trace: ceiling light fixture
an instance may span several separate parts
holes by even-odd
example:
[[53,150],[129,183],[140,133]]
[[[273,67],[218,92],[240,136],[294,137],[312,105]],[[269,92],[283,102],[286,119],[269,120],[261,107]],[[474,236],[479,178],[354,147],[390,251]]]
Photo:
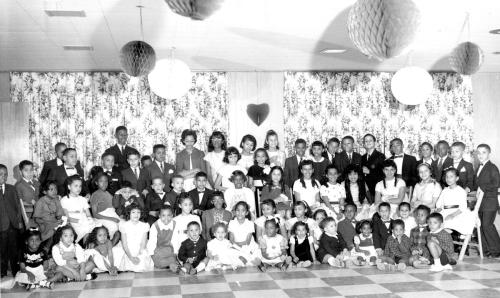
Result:
[[85,11],[81,10],[45,10],[45,13],[50,17],[86,17]]
[[492,29],[494,30],[490,30],[489,33],[492,34],[500,34],[500,29]]
[[344,49],[324,49],[319,52],[322,54],[339,54],[344,53],[348,50]]

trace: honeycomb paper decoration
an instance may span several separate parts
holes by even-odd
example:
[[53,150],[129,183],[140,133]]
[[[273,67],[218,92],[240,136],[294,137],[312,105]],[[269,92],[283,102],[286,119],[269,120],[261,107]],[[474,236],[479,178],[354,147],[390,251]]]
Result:
[[463,42],[453,49],[450,55],[449,60],[450,65],[453,70],[458,73],[464,75],[471,75],[477,72],[480,68],[483,62],[484,58],[483,52],[479,46],[474,43],[470,42]]
[[185,17],[188,17],[194,20],[203,20],[207,18],[220,8],[221,4],[224,0],[165,0],[165,1],[173,12]]
[[381,60],[395,57],[401,54],[413,41],[420,23],[420,13],[414,2],[410,0],[358,0],[349,11],[347,24],[349,36],[354,45],[365,55]]
[[120,63],[122,68],[125,73],[131,76],[136,77],[143,76],[149,74],[155,65],[156,59],[156,55],[154,50],[148,43],[141,41],[135,40],[137,41],[131,41],[126,44],[121,48],[120,55]]

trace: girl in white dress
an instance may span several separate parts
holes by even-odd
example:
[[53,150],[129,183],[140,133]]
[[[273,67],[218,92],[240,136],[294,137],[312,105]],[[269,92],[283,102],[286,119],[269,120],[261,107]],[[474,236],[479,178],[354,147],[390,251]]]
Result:
[[115,260],[121,261],[124,253],[122,247],[119,245],[114,248],[110,237],[109,232],[106,226],[95,227],[89,235],[84,253],[87,261],[90,260],[95,264],[94,273],[110,272],[108,273],[113,276],[118,274],[117,264]]
[[391,210],[395,210],[393,211],[396,212],[399,205],[405,198],[406,190],[406,185],[403,179],[399,179],[395,176],[397,171],[397,166],[393,160],[387,160],[383,162],[383,167],[384,179],[376,184],[375,191],[375,202],[376,208],[382,202],[388,202],[391,206]]
[[367,264],[374,265],[376,264],[377,254],[373,242],[373,238],[371,221],[367,220],[363,220],[359,225],[358,230],[357,229],[358,234],[354,236],[354,239],[353,239],[355,247],[351,250],[351,257],[355,265],[361,266]]
[[226,200],[227,205],[226,210],[230,211],[234,211],[234,208],[238,202],[243,201],[249,205],[250,209],[251,219],[254,220],[256,216],[256,212],[255,199],[254,194],[250,188],[244,187],[246,184],[246,175],[241,171],[238,170],[234,171],[230,180],[231,180],[234,186],[229,188],[225,191],[224,196]]
[[193,202],[189,194],[190,193],[181,193],[179,200],[179,206],[181,209],[181,214],[177,215],[174,219],[175,225],[171,241],[172,245],[174,249],[174,253],[177,254],[182,243],[182,242],[188,238],[186,231],[190,222],[194,221],[198,222],[201,230],[202,225],[201,224],[200,217],[192,214],[193,206]]
[[69,193],[61,199],[61,205],[65,215],[68,219],[68,221],[74,229],[76,233],[76,243],[83,239],[91,232],[95,226],[95,223],[89,210],[90,207],[86,198],[80,196],[83,182],[79,175],[74,175],[67,178],[66,182],[68,186]]
[[247,171],[253,164],[254,166],[254,156],[253,152],[256,148],[256,144],[257,144],[255,137],[252,135],[248,134],[243,137],[240,143],[240,148],[242,149],[241,154],[241,158],[238,162],[238,165],[242,166]]
[[442,189],[440,184],[436,180],[431,177],[432,170],[430,165],[426,163],[421,163],[417,168],[421,181],[415,185],[411,202],[412,207],[415,208],[420,205],[424,205],[428,207],[432,210],[434,210],[436,206],[436,203],[441,193]]
[[229,147],[225,152],[223,160],[224,164],[221,166],[217,172],[217,176],[214,188],[223,192],[229,188],[234,186],[230,179],[232,176],[233,172],[237,170],[242,171],[246,175],[248,170],[244,167],[238,164],[238,162],[241,158],[241,155],[237,148],[233,147]]
[[235,219],[231,220],[228,227],[229,234],[229,238],[234,248],[238,250],[239,257],[245,266],[256,265],[260,263],[260,253],[259,246],[255,241],[253,235],[255,232],[255,228],[254,224],[250,219],[249,207],[247,203],[243,202],[238,202],[235,207]]
[[266,134],[265,142],[263,148],[267,150],[271,167],[275,166],[284,167],[285,160],[286,156],[285,157],[285,152],[280,150],[279,145],[278,137],[277,133],[273,130],[269,130]]
[[145,272],[153,270],[154,266],[153,262],[147,250],[147,237],[149,230],[149,226],[147,223],[140,221],[142,211],[138,205],[132,204],[127,209],[127,216],[128,220],[124,222],[120,222],[119,229],[121,233],[121,243],[124,253],[121,260],[115,260],[119,271]]
[[206,271],[210,271],[213,269],[223,269],[221,270],[231,269],[235,270],[236,269],[243,266],[243,262],[239,257],[238,250],[235,249],[232,244],[227,238],[227,226],[223,223],[219,222],[214,225],[213,228],[215,238],[211,240],[207,243],[207,255],[209,259],[206,267]]
[[415,218],[412,216],[411,207],[409,203],[407,202],[403,202],[399,204],[398,209],[398,213],[399,219],[403,220],[404,224],[404,234],[408,237],[410,237],[411,231],[411,229],[415,228],[417,225]]
[[341,184],[337,182],[339,175],[338,170],[333,164],[329,164],[326,169],[326,175],[327,181],[323,182],[320,188],[321,203],[321,207],[327,212],[327,215],[339,220],[343,217],[341,211],[344,205],[346,196],[345,189]]
[[467,192],[460,186],[456,184],[459,178],[459,172],[454,168],[450,168],[444,171],[445,181],[449,186],[444,189],[443,190],[436,204],[436,211],[442,214],[444,221],[443,221],[445,229],[450,229],[466,235],[472,233],[474,226],[474,217],[472,212],[467,208]]
[[[293,205],[293,209],[292,218],[286,221],[285,226],[288,232],[288,238],[292,237],[291,231],[292,227],[297,221],[301,221],[307,224],[310,231],[314,231],[316,229],[317,225],[315,221],[311,216],[312,214],[310,209],[304,201],[296,201]],[[319,209],[322,210],[324,209]]]
[[212,188],[214,187],[217,176],[218,171],[224,163],[223,161],[226,149],[227,149],[227,143],[225,137],[223,133],[219,131],[214,131],[210,137],[208,143],[208,151],[205,155],[204,159],[207,164],[207,171],[209,183]]
[[265,221],[270,220],[268,219],[273,219],[277,222],[279,227],[279,231],[278,231],[281,235],[286,236],[287,232],[285,225],[285,219],[281,215],[276,213],[276,204],[272,199],[267,199],[262,202],[260,206],[261,208],[261,212],[262,216],[261,216],[255,220],[256,232],[256,236],[257,242],[263,236],[265,227],[264,228]]
[[312,211],[320,207],[320,183],[316,180],[312,178],[313,172],[314,174],[313,163],[311,160],[304,160],[299,166],[299,170],[301,173],[300,178],[295,181],[293,187],[293,191],[296,201],[304,201]]

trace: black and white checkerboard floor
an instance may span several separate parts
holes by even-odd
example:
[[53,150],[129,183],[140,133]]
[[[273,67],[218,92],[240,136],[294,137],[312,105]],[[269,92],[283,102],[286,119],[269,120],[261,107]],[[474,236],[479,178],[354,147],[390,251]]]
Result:
[[320,265],[309,268],[294,268],[286,272],[271,270],[266,273],[261,273],[255,268],[246,268],[222,273],[212,272],[204,272],[196,276],[180,277],[166,271],[157,271],[145,273],[123,273],[114,278],[102,273],[96,280],[88,282],[57,284],[53,290],[40,289],[30,292],[16,287],[8,291],[2,289],[1,298],[50,297],[90,297],[94,298],[129,297],[201,297],[205,298],[216,297],[270,297],[274,298],[287,297],[421,297],[429,298],[436,297],[442,298],[451,297],[500,297],[500,259],[490,259],[466,258],[464,262],[456,266],[452,272],[431,273],[426,270],[408,269],[403,273],[399,272],[391,273],[382,272],[373,267],[353,267],[346,269],[337,269],[324,265]]

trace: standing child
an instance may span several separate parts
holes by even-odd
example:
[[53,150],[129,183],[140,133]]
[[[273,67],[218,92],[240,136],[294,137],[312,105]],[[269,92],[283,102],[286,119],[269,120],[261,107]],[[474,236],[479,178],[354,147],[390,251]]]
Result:
[[166,195],[163,200],[164,205],[167,205],[172,207],[174,211],[174,215],[178,215],[181,211],[179,207],[179,199],[181,194],[184,194],[183,190],[184,184],[184,179],[182,176],[178,175],[174,175],[171,179],[172,187],[171,189]]
[[291,262],[291,258],[287,254],[287,243],[286,239],[281,235],[277,234],[278,226],[275,220],[272,219],[265,222],[265,233],[259,241],[262,255],[261,262],[258,266],[259,270],[265,272],[270,266],[274,266],[278,267],[282,271],[286,271],[289,266]]
[[376,264],[377,257],[377,253],[375,249],[373,241],[372,226],[370,220],[363,220],[359,225],[359,229],[358,233],[354,238],[354,242],[355,248],[350,252],[353,256],[353,262],[355,265],[362,266],[368,262],[372,266]]
[[52,239],[56,229],[63,223],[62,216],[64,215],[59,196],[57,194],[57,186],[55,182],[49,180],[42,187],[43,197],[39,199],[35,205],[35,210],[33,215],[34,221],[38,224],[41,234],[42,246],[47,252],[52,246]]
[[293,226],[297,221],[301,221],[307,224],[309,228],[310,232],[315,230],[317,225],[315,221],[311,217],[311,211],[306,203],[302,201],[296,201],[293,206],[293,209],[292,218],[286,221],[285,225],[288,232],[288,238],[292,237],[291,230]]
[[178,272],[179,267],[172,243],[172,239],[176,224],[173,218],[173,209],[169,206],[165,206],[161,208],[159,215],[159,219],[151,225],[149,232],[149,239],[147,245],[148,252],[153,261],[155,268],[163,269],[168,268],[173,272]]
[[357,209],[356,205],[352,204],[346,204],[344,211],[344,219],[338,222],[338,231],[346,243],[347,248],[350,252],[354,247],[354,236],[357,234],[356,229],[357,224],[356,217]]
[[38,200],[40,191],[40,184],[38,180],[34,178],[34,166],[32,162],[27,160],[24,160],[19,163],[19,169],[22,178],[15,184],[16,191],[19,199],[21,199],[23,204],[24,210],[28,221],[26,224],[27,227],[35,227],[36,225],[33,218],[34,208],[35,205]]
[[430,208],[424,205],[419,205],[416,210],[416,216],[417,226],[411,230],[410,235],[410,240],[411,246],[410,248],[412,256],[410,259],[410,263],[413,267],[417,268],[421,268],[426,267],[430,264],[430,255],[429,251],[427,247],[427,236],[429,235],[429,231],[427,223],[427,218],[430,213]]
[[86,240],[86,236],[92,231],[95,226],[95,222],[90,213],[90,207],[86,198],[80,196],[82,188],[83,181],[77,174],[72,176],[68,177],[66,182],[68,194],[61,199],[61,205],[65,214],[68,218],[68,221],[74,229],[76,233],[76,242],[78,242],[82,239]]
[[433,213],[429,215],[427,220],[430,232],[427,238],[427,246],[432,257],[430,271],[433,272],[439,272],[445,270],[452,270],[452,265],[455,265],[454,254],[453,240],[450,234],[443,229],[443,216],[439,213]]
[[182,275],[186,274],[194,275],[201,271],[205,269],[207,261],[206,254],[207,248],[207,244],[206,240],[201,237],[201,232],[200,225],[198,221],[192,221],[187,224],[187,239],[183,240],[180,246],[178,256],[179,260],[183,263],[178,273]]
[[138,205],[133,204],[127,207],[126,220],[120,223],[119,229],[121,233],[121,241],[124,253],[124,254],[121,260],[116,260],[116,264],[118,264],[118,269],[121,271],[144,272],[153,270],[154,266],[146,247],[147,243],[147,237],[149,230],[149,226],[147,223],[140,221],[142,210]]
[[373,202],[373,199],[366,183],[364,182],[362,173],[360,167],[356,165],[351,164],[346,167],[344,171],[344,178],[343,185],[345,190],[346,198],[346,203],[354,204],[361,210],[358,215],[359,219],[365,219],[369,218],[370,214],[366,211]]
[[213,229],[215,238],[209,241],[207,245],[207,255],[209,259],[206,269],[208,271],[215,269],[220,269],[224,270],[231,269],[236,270],[238,266],[243,266],[242,262],[239,258],[238,252],[227,238],[227,226],[223,223],[219,222],[213,226]]
[[248,170],[248,187],[252,189],[255,193],[255,197],[257,202],[259,199],[259,194],[262,190],[264,185],[268,181],[271,168],[270,166],[269,157],[266,150],[262,148],[258,148],[254,153],[254,163]]
[[311,146],[310,152],[312,163],[313,161],[312,165],[314,170],[312,177],[314,179],[321,181],[325,172],[327,167],[330,163],[327,159],[323,157],[324,149],[324,144],[320,141],[314,141]]
[[384,161],[383,166],[384,179],[377,183],[375,190],[375,204],[377,205],[383,202],[389,203],[392,210],[396,211],[399,204],[404,200],[406,193],[406,185],[404,180],[396,178],[397,167],[394,161],[389,159],[389,160]]
[[210,201],[213,191],[207,187],[208,183],[208,176],[204,171],[196,173],[194,182],[196,187],[190,191],[189,190],[189,194],[192,199],[193,203],[193,214],[201,216],[204,211],[209,209],[213,207]]
[[228,227],[230,241],[239,251],[239,256],[244,265],[247,266],[251,264],[259,264],[260,253],[258,244],[255,241],[253,235],[255,232],[255,228],[254,224],[250,219],[249,207],[247,203],[242,201],[237,203],[235,207],[235,219],[231,220]]
[[127,162],[130,166],[121,171],[122,178],[122,182],[127,181],[132,184],[132,188],[136,190],[141,194],[145,188],[146,184],[147,174],[145,169],[140,167],[140,154],[137,150],[132,150],[127,153]]
[[270,169],[269,179],[264,187],[263,187],[260,199],[261,202],[268,199],[272,199],[281,210],[286,208],[291,209],[291,205],[292,199],[290,188],[285,183],[283,170],[280,166],[275,166]]
[[120,221],[120,218],[113,207],[112,203],[113,199],[112,195],[107,191],[108,186],[108,182],[109,176],[103,173],[99,173],[94,180],[94,185],[95,183],[98,189],[93,193],[90,199],[90,206],[96,222],[99,223],[107,228],[109,235],[113,240],[112,241],[113,245],[115,245],[119,242],[120,236],[118,229],[118,225]]
[[[163,206],[165,196],[163,180],[160,176],[152,179],[151,187],[153,191],[148,193],[146,197],[145,204],[145,209],[147,213],[147,221],[150,226],[158,220],[160,211]],[[175,205],[172,205],[173,209]]]
[[311,235],[310,237],[308,225],[304,223],[299,221],[294,224],[292,228],[292,235],[293,235],[290,239],[290,253],[293,263],[298,267],[310,267],[313,263],[317,263],[316,256],[314,246],[314,239]]
[[115,260],[120,260],[123,254],[123,250],[119,247],[114,248],[110,236],[108,229],[104,226],[100,226],[93,229],[87,240],[85,254],[87,260],[91,260],[95,264],[94,272],[97,273],[108,272],[112,276],[116,276],[118,273],[118,269],[116,266]]
[[238,164],[242,167],[247,171],[254,163],[254,156],[253,152],[256,148],[256,144],[257,144],[256,140],[254,136],[249,134],[244,136],[243,137],[240,143],[241,153],[241,159],[239,159]]
[[201,229],[201,224],[200,217],[192,214],[193,206],[192,200],[188,193],[182,193],[179,198],[179,206],[181,213],[174,217],[175,226],[173,232],[172,240],[172,244],[174,248],[174,253],[177,253],[182,242],[188,238],[188,234],[186,232],[188,229],[188,224],[193,221],[199,223],[198,229]]
[[268,154],[270,163],[276,166],[283,168],[285,164],[285,152],[280,150],[279,145],[278,137],[277,133],[273,130],[269,130],[266,134],[266,136],[264,144],[264,149],[266,149]]
[[320,226],[323,232],[319,241],[319,247],[317,251],[317,258],[324,264],[328,264],[334,267],[347,267],[345,262],[349,255],[345,242],[341,236],[337,234],[337,225],[335,219],[331,217],[327,217],[322,221]]
[[233,147],[229,147],[225,152],[223,160],[224,164],[218,169],[214,188],[221,191],[225,191],[229,188],[233,186],[232,182],[230,180],[234,171],[238,170],[243,172],[246,176],[247,169],[244,167],[238,164],[238,162],[241,158],[241,155],[237,148]]
[[149,166],[145,168],[146,172],[146,180],[147,188],[141,193],[145,196],[149,191],[148,189],[152,182],[152,179],[158,177],[162,177],[165,186],[164,191],[166,192],[170,191],[171,179],[175,172],[175,168],[172,164],[165,162],[166,156],[166,147],[162,144],[157,144],[153,146],[153,154],[154,160]]
[[232,173],[232,177],[230,179],[234,186],[227,189],[224,194],[226,201],[227,205],[226,209],[229,211],[233,211],[235,206],[237,202],[243,201],[247,203],[250,207],[251,218],[255,219],[256,215],[256,211],[255,200],[253,192],[248,188],[243,186],[246,184],[246,177],[244,173],[237,170]]
[[315,179],[313,177],[314,170],[313,165],[313,161],[309,160],[305,160],[298,166],[301,173],[300,177],[293,185],[293,191],[296,201],[304,201],[313,211],[319,207],[320,201],[319,188],[320,190],[320,183]]
[[299,177],[300,173],[299,169],[299,165],[306,159],[305,153],[307,146],[305,139],[297,139],[294,144],[295,154],[285,160],[284,173],[284,177],[285,183],[289,188],[293,188],[294,183]]
[[52,289],[54,282],[61,279],[63,277],[62,273],[57,273],[48,279],[45,273],[45,269],[48,265],[48,254],[41,248],[41,235],[39,231],[35,229],[31,229],[26,232],[25,241],[25,247],[22,252],[19,262],[20,270],[15,277],[15,281],[20,285],[25,286],[26,290],[30,290],[39,287],[43,287]]
[[395,219],[392,224],[392,235],[387,238],[387,242],[385,246],[384,253],[377,262],[377,267],[379,270],[390,271],[404,271],[409,264],[410,259],[411,255],[410,249],[411,245],[410,239],[405,235],[405,225],[402,219]]
[[393,221],[390,217],[391,211],[391,205],[386,202],[381,202],[378,208],[378,213],[374,214],[372,219],[373,231],[373,239],[375,248],[379,257],[383,255],[388,237],[391,235],[391,225]]
[[407,202],[401,202],[398,207],[398,211],[399,217],[404,223],[405,225],[405,230],[404,232],[407,237],[410,237],[411,230],[417,226],[415,219],[411,214],[411,208],[409,203]]
[[468,193],[472,191],[474,187],[474,172],[472,163],[468,162],[463,159],[463,155],[465,150],[465,144],[461,142],[454,142],[451,147],[451,157],[453,160],[453,166],[459,173],[459,179],[457,183],[460,186]]
[[225,210],[226,206],[223,193],[219,191],[214,191],[211,199],[211,203],[214,207],[202,213],[202,227],[203,237],[207,240],[213,239],[212,235],[213,235],[212,229],[215,224],[220,222],[228,225],[232,217],[232,212]]
[[214,188],[215,183],[217,176],[218,171],[223,164],[223,159],[227,148],[227,144],[226,139],[223,133],[219,131],[214,131],[210,137],[208,143],[207,150],[209,152],[205,155],[204,159],[206,162],[208,178],[209,183],[209,187]]
[[342,217],[341,209],[343,208],[346,196],[345,189],[341,184],[337,182],[339,175],[338,169],[332,164],[327,166],[325,176],[327,178],[322,180],[322,184],[320,188],[321,203],[321,207],[327,212],[328,216],[331,216],[339,221]]
[[278,224],[279,228],[278,232],[282,235],[286,237],[287,231],[285,225],[285,220],[278,214],[276,214],[276,205],[273,200],[268,199],[261,203],[261,216],[255,220],[256,232],[256,239],[259,240],[263,236],[265,229],[265,222],[270,219],[274,219]]
[[91,261],[85,261],[85,255],[81,246],[75,242],[76,234],[72,226],[66,224],[66,226],[59,228],[55,236],[54,242],[55,244],[52,248],[52,257],[57,266],[56,271],[63,275],[69,281],[73,280],[76,281],[81,281],[94,279],[98,276],[94,273],[91,273],[95,267],[94,263]]
[[107,191],[113,196],[121,187],[122,180],[122,176],[120,170],[120,168],[115,166],[115,161],[114,156],[111,152],[107,151],[101,156],[103,172],[108,176],[108,186]]

